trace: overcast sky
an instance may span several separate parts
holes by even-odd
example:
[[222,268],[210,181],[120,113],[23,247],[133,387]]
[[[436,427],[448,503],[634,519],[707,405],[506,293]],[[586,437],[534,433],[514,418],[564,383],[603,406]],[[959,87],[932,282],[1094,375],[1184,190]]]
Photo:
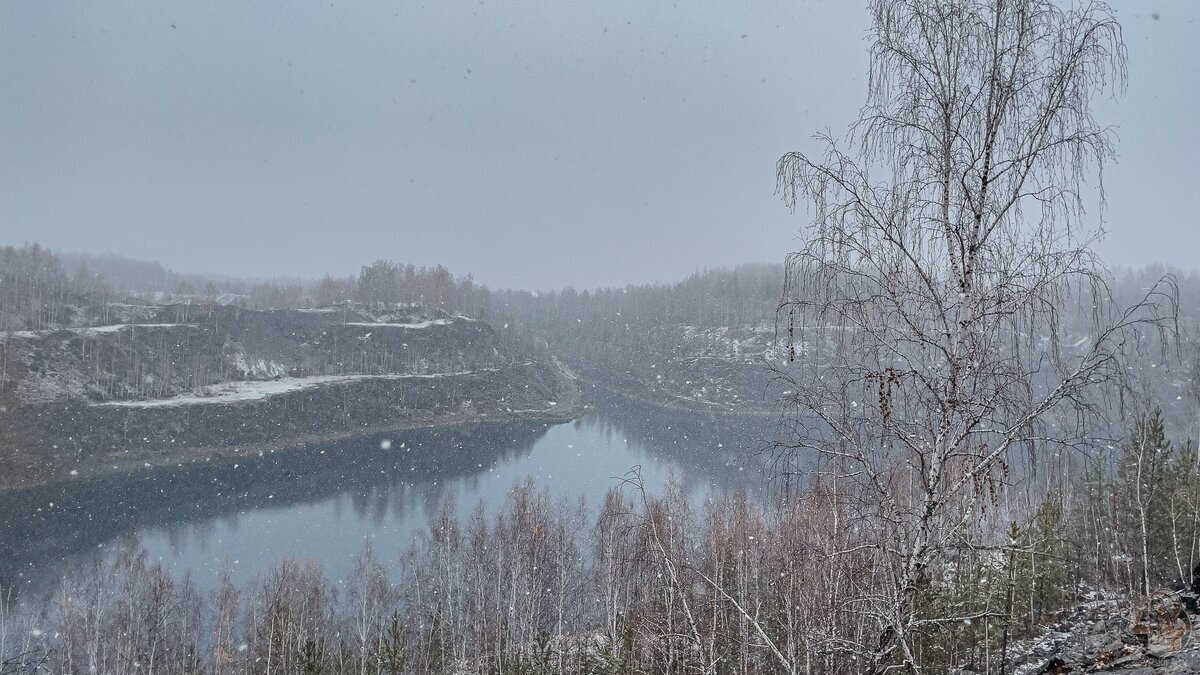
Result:
[[[730,2],[511,0],[367,0],[312,3],[294,0],[114,1],[4,0],[0,13],[0,245],[35,241],[59,250],[110,252],[159,261],[177,270],[264,277],[345,274],[376,258],[446,266],[494,286],[543,288],[676,280],[701,267],[783,259],[805,217],[789,214],[774,192],[774,162],[788,149],[814,149],[813,132],[844,129],[864,96],[866,14],[861,3],[826,0],[741,0]],[[1124,99],[1103,106],[1103,119],[1118,126],[1120,161],[1108,170],[1110,236],[1101,248],[1111,262],[1133,264],[1157,261],[1193,269],[1199,252],[1200,78],[1197,66],[1200,2],[1115,1],[1129,49],[1130,83]]]

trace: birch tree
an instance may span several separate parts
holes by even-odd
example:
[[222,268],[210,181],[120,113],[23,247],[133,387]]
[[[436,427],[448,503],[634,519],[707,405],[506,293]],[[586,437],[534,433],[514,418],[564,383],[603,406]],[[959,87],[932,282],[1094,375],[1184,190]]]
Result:
[[[787,205],[805,207],[814,215],[788,262],[784,301],[793,364],[785,375],[796,422],[788,447],[815,451],[841,487],[867,506],[850,531],[888,563],[881,583],[846,601],[873,626],[873,639],[835,640],[826,647],[872,663],[875,672],[921,670],[913,636],[946,623],[984,617],[919,615],[916,607],[935,567],[971,529],[982,508],[993,506],[1014,454],[1035,459],[1057,445],[1081,441],[1098,385],[1118,382],[1124,350],[1151,334],[1165,339],[1172,327],[1176,300],[1172,280],[1165,279],[1132,308],[1114,308],[1092,245],[1102,234],[1102,168],[1113,156],[1114,133],[1094,117],[1093,101],[1123,90],[1126,56],[1120,25],[1103,2],[1082,2],[1064,8],[1048,0],[870,0],[870,73],[866,104],[843,138],[817,137],[825,153],[789,152],[777,164],[778,186]],[[1068,336],[1063,328],[1075,306],[1088,331]]]

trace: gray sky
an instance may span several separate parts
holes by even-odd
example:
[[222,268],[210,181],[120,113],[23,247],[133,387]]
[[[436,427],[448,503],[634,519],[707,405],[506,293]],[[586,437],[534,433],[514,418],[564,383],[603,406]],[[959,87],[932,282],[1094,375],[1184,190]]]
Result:
[[[267,277],[350,273],[376,257],[446,266],[494,286],[542,288],[675,280],[705,266],[782,260],[806,216],[789,214],[774,193],[774,164],[785,150],[816,148],[810,134],[827,128],[839,133],[853,117],[864,93],[866,15],[861,3],[826,0],[741,0],[731,3],[543,0],[299,2],[295,0],[115,1],[5,0],[0,12],[0,244],[33,241],[61,250],[109,251],[162,262],[180,271]],[[1118,0],[1130,60],[1130,85],[1124,100],[1104,105],[1105,120],[1119,126],[1121,160],[1107,171],[1110,237],[1100,249],[1112,263],[1141,264],[1155,260],[1195,269],[1200,237],[1195,199],[1200,171],[1200,78],[1196,69],[1200,2]]]

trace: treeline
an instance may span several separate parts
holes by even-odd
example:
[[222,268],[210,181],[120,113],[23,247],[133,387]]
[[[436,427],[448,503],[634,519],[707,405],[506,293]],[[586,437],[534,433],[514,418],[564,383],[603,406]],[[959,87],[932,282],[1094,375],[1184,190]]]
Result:
[[159,263],[133,260],[117,256],[57,255],[35,243],[19,247],[0,247],[0,330],[39,330],[58,326],[102,324],[113,320],[108,305],[126,301],[166,304],[207,301],[253,309],[285,309],[352,303],[384,313],[400,305],[426,305],[485,319],[489,304],[488,288],[476,284],[471,275],[455,276],[445,266],[418,266],[381,260],[362,267],[358,276],[335,277],[326,275],[315,281],[251,281],[228,278],[211,279],[197,275],[180,275],[162,267]]
[[57,258],[53,254],[37,245],[33,244],[19,249],[8,247],[0,248],[0,329],[38,329],[47,327],[69,319],[65,310],[68,302],[76,297],[70,281],[63,272]]
[[[543,340],[586,379],[640,398],[688,407],[738,411],[770,409],[779,392],[773,389],[768,367],[781,365],[788,360],[789,317],[779,312],[784,271],[781,265],[756,264],[699,272],[680,282],[580,291],[570,288],[555,292],[495,291],[490,296],[496,312],[523,332]],[[1124,397],[1161,401],[1170,421],[1200,435],[1200,417],[1194,404],[1200,400],[1200,316],[1194,303],[1181,303],[1177,318],[1178,338],[1167,360],[1136,350],[1129,365],[1136,390],[1122,393]],[[1102,290],[1118,306],[1131,306],[1168,273],[1182,298],[1200,297],[1200,274],[1150,265],[1140,268],[1120,268],[1112,272]],[[1070,295],[1074,309],[1064,308],[1056,328],[1068,349],[1091,344],[1095,303],[1089,294]],[[1106,402],[1114,416],[1124,415],[1122,397],[1113,395]]]
[[1082,497],[1080,507],[1084,511],[1079,545],[1086,550],[1082,555],[1096,566],[1089,575],[1122,589],[1130,596],[1146,595],[1170,581],[1189,587],[1200,564],[1200,461],[1193,440],[1173,441],[1168,437],[1161,409],[1138,419],[1131,431],[1129,439],[1120,449],[1098,452],[1091,457],[1080,479]]
[[[477,316],[493,311],[497,320],[514,322],[552,342],[571,343],[594,339],[603,340],[625,331],[643,332],[653,327],[686,325],[704,328],[740,328],[775,325],[784,269],[778,264],[745,264],[729,269],[711,269],[698,272],[681,281],[584,290],[569,287],[555,291],[495,290],[476,282],[471,274],[456,276],[442,265],[418,266],[381,259],[362,267],[357,275],[337,276],[325,275],[318,279],[259,281],[176,273],[155,262],[137,260],[116,255],[58,254],[35,244],[0,247],[0,330],[38,329],[72,320],[72,305],[105,303],[130,297],[159,303],[218,298],[250,309],[295,308],[357,302],[366,305],[423,304]],[[1142,268],[1116,270],[1112,290],[1118,299],[1133,298],[1152,281],[1169,271],[1158,264]],[[1200,274],[1174,271],[1182,298],[1200,294]],[[1184,307],[1184,319],[1192,314]]]
[[820,491],[768,514],[739,493],[719,498],[697,512],[684,486],[676,482],[658,499],[635,490],[611,491],[593,518],[584,506],[556,503],[528,482],[514,488],[499,515],[489,520],[480,506],[465,523],[445,504],[423,537],[404,555],[396,577],[369,547],[359,553],[345,585],[332,583],[315,563],[285,560],[259,581],[238,589],[225,573],[213,593],[200,593],[189,580],[171,577],[135,544],[126,545],[114,560],[95,562],[67,575],[63,587],[39,604],[23,598],[1,611],[0,645],[7,644],[6,672],[208,673],[674,673],[777,673],[787,664],[804,664],[815,673],[832,658],[815,648],[828,613],[843,611],[822,598],[826,582],[818,567],[832,531],[819,526],[829,497]]
[[[345,582],[331,582],[316,563],[285,560],[255,583],[237,588],[226,573],[209,593],[149,562],[136,543],[126,542],[115,559],[97,559],[65,574],[62,586],[40,602],[24,596],[0,605],[0,654],[6,673],[391,673],[844,673],[864,670],[862,646],[889,610],[887,577],[895,572],[887,525],[842,490],[835,473],[816,467],[801,493],[760,504],[739,493],[714,496],[699,508],[683,483],[674,482],[659,496],[646,495],[635,482],[611,491],[595,513],[581,503],[557,502],[528,481],[515,487],[495,517],[486,515],[482,503],[464,522],[452,504],[443,504],[426,531],[394,562],[364,547]],[[947,559],[923,576],[929,591],[918,611],[923,628],[912,656],[928,671],[1007,672],[1022,655],[1018,644],[1057,611],[1108,587],[1137,598],[1173,582],[1187,586],[1200,555],[1200,475],[1192,445],[1167,441],[1159,412],[1138,419],[1124,445],[1094,459],[1074,476],[1055,471],[1041,492],[994,475],[983,485],[970,532]]]
[[749,264],[729,269],[705,270],[673,284],[652,284],[578,291],[572,288],[554,292],[501,291],[492,293],[493,306],[523,333],[545,340],[550,348],[586,379],[630,396],[667,405],[726,411],[768,407],[763,398],[767,380],[764,358],[773,354],[776,346],[775,319],[783,276],[781,265]]
[[[314,281],[286,280],[255,282],[177,274],[157,264],[114,256],[67,255],[61,258],[35,244],[0,249],[0,331],[108,324],[133,320],[139,303],[212,303],[258,309],[350,305],[382,317],[406,305],[426,305],[486,320],[497,328],[505,345],[522,353],[544,353],[550,349],[592,380],[609,373],[612,388],[646,398],[705,402],[699,405],[728,410],[762,397],[761,356],[772,347],[782,266],[757,264],[699,272],[680,282],[577,291],[573,288],[552,292],[491,291],[469,275],[457,276],[441,265],[427,267],[382,260],[363,266],[356,276],[324,276]],[[703,367],[695,378],[691,369],[698,360]]]
[[[777,316],[783,270],[781,265],[755,264],[699,272],[680,282],[596,289],[537,292],[489,289],[468,275],[456,276],[443,266],[418,266],[382,260],[363,266],[357,275],[322,277],[314,281],[213,279],[171,272],[160,265],[113,256],[57,255],[36,245],[0,248],[0,330],[39,330],[56,326],[102,325],[127,320],[133,308],[113,313],[120,303],[220,303],[254,309],[295,308],[348,304],[381,316],[402,305],[423,304],[489,321],[499,331],[505,345],[528,353],[552,351],[588,380],[638,398],[671,405],[725,411],[770,409],[772,401],[766,364],[785,362],[786,317]],[[1110,289],[1118,302],[1131,302],[1165,271],[1159,265],[1133,270],[1117,270]],[[1180,313],[1180,358],[1186,369],[1200,363],[1200,324],[1192,306],[1184,304]],[[1190,424],[1179,411],[1178,373],[1163,377],[1145,377],[1142,398],[1163,401],[1173,418]],[[1175,273],[1181,298],[1200,294],[1200,275]],[[1089,309],[1081,306],[1063,331],[1086,339]]]
[[216,287],[228,283],[233,284],[240,283],[236,280],[223,277],[211,278],[197,274],[182,274],[166,268],[159,262],[134,259],[115,254],[62,253],[58,257],[62,267],[71,278],[81,280],[98,277],[114,287],[128,293],[170,293],[184,295],[200,293],[211,283]]
[[565,332],[563,327],[582,319],[622,325],[658,325],[667,324],[726,327],[773,322],[780,298],[783,270],[780,264],[745,264],[729,269],[712,269],[698,272],[679,282],[635,285],[582,291],[569,287],[560,291],[538,292],[511,290],[497,291],[493,300],[515,319],[546,332]]
[[357,275],[335,276],[327,274],[316,280],[257,281],[176,273],[155,262],[136,260],[115,255],[58,254],[35,244],[0,247],[0,316],[8,329],[36,329],[69,320],[70,306],[132,298],[161,303],[215,298],[252,309],[309,307],[354,302],[370,305],[422,304],[480,315],[495,306],[501,318],[515,321],[550,336],[566,335],[563,326],[578,318],[614,324],[647,325],[679,324],[712,327],[759,325],[772,321],[778,303],[782,266],[752,263],[731,269],[705,270],[677,283],[636,285],[580,291],[569,287],[561,291],[535,292],[510,290],[490,291],[470,274],[456,276],[443,266],[418,266],[381,259],[362,267]]

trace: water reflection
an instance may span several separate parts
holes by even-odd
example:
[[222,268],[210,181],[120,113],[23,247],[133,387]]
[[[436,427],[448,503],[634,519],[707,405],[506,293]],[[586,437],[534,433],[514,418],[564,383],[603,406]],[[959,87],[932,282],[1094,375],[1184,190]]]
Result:
[[465,518],[479,501],[493,513],[514,485],[528,476],[566,503],[583,497],[593,505],[636,464],[650,490],[659,490],[672,473],[687,474],[695,496],[761,483],[759,468],[749,459],[765,442],[768,426],[760,420],[667,412],[619,399],[605,398],[585,418],[566,424],[487,425],[406,432],[273,453],[248,452],[238,457],[118,474],[0,496],[0,587],[41,588],[66,567],[139,539],[152,557],[178,572],[189,572],[203,588],[229,560],[236,581],[247,581],[271,567],[284,555],[319,560],[334,580],[349,570],[352,556],[367,538],[384,557],[395,559],[446,501]]

